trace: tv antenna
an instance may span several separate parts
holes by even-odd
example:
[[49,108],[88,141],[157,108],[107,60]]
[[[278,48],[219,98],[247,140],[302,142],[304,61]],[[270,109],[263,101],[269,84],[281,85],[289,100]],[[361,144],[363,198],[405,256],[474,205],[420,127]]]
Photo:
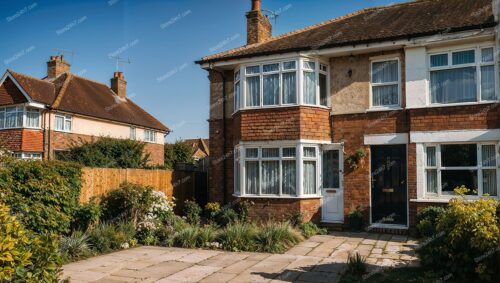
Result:
[[274,20],[274,25],[275,27],[277,23],[277,19],[280,14],[281,13],[276,13],[275,11],[267,10],[263,9],[262,12],[264,12],[269,15],[268,18],[270,18]]
[[74,56],[78,54],[78,53],[73,50],[70,50],[58,48],[53,48],[54,51],[56,51],[58,56],[67,54],[71,54],[71,62],[73,62]]
[[115,60],[116,64],[115,69],[115,71],[119,71],[119,64],[130,64],[132,63],[129,57],[126,61],[124,58],[123,58],[117,55],[118,56],[109,56],[109,58]]

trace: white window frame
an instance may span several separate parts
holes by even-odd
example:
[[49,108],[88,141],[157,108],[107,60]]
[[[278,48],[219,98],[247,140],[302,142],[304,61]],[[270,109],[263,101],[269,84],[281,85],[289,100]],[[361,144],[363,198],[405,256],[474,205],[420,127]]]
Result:
[[[0,107],[0,112],[3,113],[4,118],[3,121],[4,125],[0,125],[0,130],[11,129],[27,128],[32,129],[40,129],[41,127],[41,112],[39,109],[30,107],[25,107],[24,105],[20,105],[16,104],[18,105],[14,105],[4,106]],[[22,113],[21,124],[22,125],[17,125],[13,127],[6,127],[6,120],[7,108],[15,108],[15,114]],[[28,120],[27,116],[28,112],[37,112],[38,114],[38,123],[37,125],[32,127],[28,126],[27,120]]]
[[[36,129],[40,129],[41,127],[41,111],[38,109],[34,108],[30,108],[26,107],[24,110],[23,121],[23,126],[26,128]],[[28,112],[36,112],[38,115],[38,122],[36,126],[31,126],[33,127],[28,126]]]
[[129,129],[129,139],[134,140],[138,139],[137,138],[137,129],[136,127],[132,127],[132,125]]
[[16,152],[13,154],[15,158],[25,160],[42,160],[43,155],[39,152]]
[[[283,141],[285,142],[273,142],[269,143],[263,142],[245,142],[236,146],[234,150],[239,153],[239,159],[235,153],[234,157],[235,171],[240,169],[240,184],[239,193],[235,193],[234,196],[268,198],[316,198],[321,196],[321,182],[320,178],[321,166],[321,153],[320,144],[310,143]],[[279,194],[262,194],[262,161],[273,160],[279,161],[280,166],[279,173]],[[288,160],[295,160],[296,183],[296,193],[291,195],[283,193],[283,161]],[[316,192],[313,194],[305,194],[303,190],[303,161],[312,161],[316,162]],[[246,194],[246,161],[258,161],[259,165],[259,185],[257,194]],[[267,158],[262,158],[262,148],[279,148],[279,157]],[[315,148],[316,157],[312,158],[303,157],[303,147],[311,147]],[[295,157],[283,157],[283,148],[295,148]],[[246,149],[258,149],[258,157],[246,157]],[[233,182],[235,187],[237,182]],[[239,169],[237,166],[239,160]],[[237,188],[233,191],[237,192]]]
[[156,142],[156,131],[152,130],[145,129],[144,132],[144,141],[153,143]]
[[[54,125],[54,129],[55,131],[66,132],[72,132],[73,127],[73,123],[72,116],[70,115],[59,114],[55,114]],[[62,118],[63,120],[63,129],[58,129],[57,126],[56,119],[58,118]],[[66,125],[66,122],[69,122],[70,126],[68,130],[67,128]]]
[[[236,70],[234,74],[235,81],[234,82],[234,96],[233,100],[234,106],[234,112],[239,111],[239,110],[242,106],[241,107],[242,101],[242,82],[241,78],[242,74],[240,70]],[[239,93],[236,93],[236,86],[239,82]],[[238,103],[239,101],[239,105]]]
[[[453,193],[442,193],[442,185],[441,170],[477,170],[477,183],[478,181],[477,195],[468,195],[465,197],[472,199],[476,199],[483,196],[483,169],[491,170],[492,169],[496,169],[497,181],[497,195],[491,197],[500,198],[500,158],[499,154],[500,147],[500,143],[494,141],[492,142],[464,142],[442,143],[425,143],[423,146],[423,155],[424,177],[423,184],[424,196],[428,198],[442,198],[449,199],[457,195]],[[452,144],[475,144],[477,152],[477,162],[476,166],[454,167],[443,167],[441,164],[441,145],[450,145]],[[482,145],[494,145],[496,154],[496,166],[483,166],[482,161]],[[430,193],[427,189],[427,169],[433,169],[437,170],[437,193]],[[435,147],[436,161],[436,166],[427,166],[427,147]]]
[[[330,67],[328,62],[317,58],[303,57],[291,57],[291,58],[269,61],[264,61],[244,64],[237,67],[234,71],[235,77],[234,84],[234,88],[236,87],[236,83],[240,82],[240,104],[238,109],[235,100],[233,109],[233,114],[241,110],[251,109],[270,108],[284,107],[300,105],[314,106],[324,108],[330,108]],[[307,104],[303,102],[303,71],[310,71],[303,68],[305,61],[310,61],[315,63],[315,70],[310,70],[315,73],[316,83],[316,104]],[[263,101],[264,89],[264,83],[263,79],[264,75],[276,74],[279,73],[279,103],[274,105],[264,105]],[[296,103],[283,103],[283,73],[296,73]],[[260,77],[259,105],[253,106],[246,106],[247,79],[248,77]],[[325,74],[327,81],[326,87],[327,89],[327,105],[321,105],[320,97],[319,78],[319,73]],[[263,65],[279,64],[279,71],[265,72],[264,74]],[[260,70],[259,74],[246,74],[246,67],[254,67],[259,66]],[[295,69],[284,69],[284,63],[290,62],[295,61]],[[327,67],[327,71],[322,71],[320,68],[320,64]],[[236,71],[240,74],[239,80],[236,79]]]
[[[427,63],[428,69],[427,73],[428,79],[428,86],[427,105],[434,106],[447,106],[460,105],[475,104],[483,102],[495,102],[500,100],[499,89],[499,70],[496,62],[498,62],[497,48],[492,44],[488,43],[486,44],[463,46],[456,48],[439,49],[427,53]],[[440,103],[432,102],[431,72],[434,71],[447,70],[464,68],[467,67],[476,67],[476,101],[452,103]],[[494,66],[495,92],[496,100],[482,100],[481,77],[481,66]],[[468,51],[470,50],[474,50],[475,58],[475,62],[466,64],[453,65],[452,59],[453,53],[464,51]],[[448,64],[447,66],[431,67],[431,56],[438,55],[447,54]],[[482,57],[481,50],[491,48],[493,49],[493,62],[482,62]]]
[[[400,109],[402,106],[402,98],[401,75],[401,61],[399,57],[394,55],[387,56],[377,57],[370,58],[370,77],[369,102],[370,110],[396,109]],[[373,67],[374,63],[386,62],[388,61],[397,61],[398,67],[398,80],[393,82],[379,83],[373,83]],[[386,86],[397,85],[398,93],[398,104],[387,105],[373,106],[373,87],[382,86]]]

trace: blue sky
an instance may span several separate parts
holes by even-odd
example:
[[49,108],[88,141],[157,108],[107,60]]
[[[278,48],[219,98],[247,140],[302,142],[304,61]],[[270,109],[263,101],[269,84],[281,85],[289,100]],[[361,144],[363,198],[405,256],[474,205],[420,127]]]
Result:
[[[0,30],[3,35],[0,45],[0,62],[2,74],[7,68],[41,78],[46,74],[46,60],[57,53],[54,49],[70,50],[77,54],[66,53],[65,58],[70,61],[72,72],[88,78],[109,84],[110,79],[116,67],[116,63],[109,56],[117,55],[125,59],[130,59],[131,64],[119,64],[128,83],[127,90],[129,97],[173,130],[166,140],[171,141],[181,138],[208,137],[209,91],[207,73],[193,62],[203,56],[246,44],[246,23],[245,12],[250,9],[250,0],[69,0],[65,1],[45,0],[0,0]],[[273,34],[277,35],[349,13],[367,7],[386,5],[403,1],[384,0],[263,0],[263,9],[281,12],[275,24],[273,20]]]

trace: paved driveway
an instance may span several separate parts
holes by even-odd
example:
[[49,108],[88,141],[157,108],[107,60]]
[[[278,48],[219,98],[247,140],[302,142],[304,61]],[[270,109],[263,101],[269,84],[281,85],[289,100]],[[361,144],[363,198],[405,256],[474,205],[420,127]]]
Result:
[[125,250],[65,265],[64,270],[64,278],[70,277],[72,282],[178,282],[318,282],[337,282],[346,265],[348,253],[356,251],[365,257],[372,274],[390,266],[401,266],[407,264],[417,264],[414,252],[417,242],[402,236],[361,233],[346,233],[336,232],[329,235],[311,237],[283,254],[232,252],[209,250],[151,247],[142,247]]

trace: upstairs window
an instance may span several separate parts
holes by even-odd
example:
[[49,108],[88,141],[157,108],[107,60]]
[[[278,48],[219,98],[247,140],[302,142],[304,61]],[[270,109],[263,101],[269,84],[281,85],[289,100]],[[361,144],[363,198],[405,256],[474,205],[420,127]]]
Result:
[[399,100],[400,94],[400,77],[399,72],[400,68],[398,59],[390,59],[392,60],[378,61],[372,61],[371,74],[371,99],[373,107],[398,107],[400,104]]
[[40,111],[37,109],[26,108],[26,122],[25,126],[28,128],[40,128]]
[[144,140],[147,142],[156,142],[156,132],[151,130],[144,130]]
[[235,111],[239,110],[240,109],[241,101],[241,90],[240,73],[241,72],[237,71],[235,73],[235,77],[234,96],[234,107]]
[[72,117],[67,115],[55,115],[55,130],[59,131],[70,132],[72,131]]
[[496,80],[494,61],[495,61],[494,50],[492,46],[485,48],[481,48],[458,51],[447,52],[430,55],[430,101],[434,104],[443,104],[473,102],[494,100],[498,99],[495,92]]
[[130,138],[132,140],[136,140],[136,128],[134,127],[130,127],[129,139]]

